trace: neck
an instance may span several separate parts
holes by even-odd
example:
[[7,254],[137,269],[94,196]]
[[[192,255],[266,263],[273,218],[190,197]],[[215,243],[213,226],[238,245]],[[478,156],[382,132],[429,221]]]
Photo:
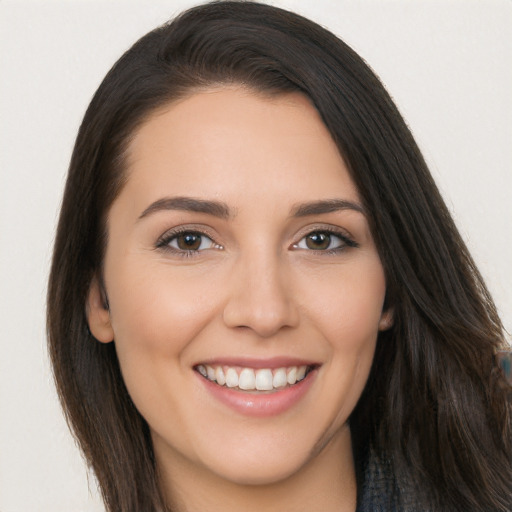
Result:
[[324,512],[354,512],[356,508],[356,482],[349,427],[347,425],[331,439],[324,447],[293,474],[282,480],[262,485],[245,485],[227,480],[205,467],[194,464],[175,453],[172,458],[156,457],[161,476],[161,483],[169,508],[173,512],[194,512],[200,510],[206,512],[233,512],[243,510],[247,512],[281,512],[286,509],[300,512],[320,510]]

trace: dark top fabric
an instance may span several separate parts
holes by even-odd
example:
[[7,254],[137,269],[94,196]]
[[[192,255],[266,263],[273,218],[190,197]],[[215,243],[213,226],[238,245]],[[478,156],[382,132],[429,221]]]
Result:
[[354,453],[357,485],[358,492],[356,512],[404,512],[404,509],[400,507],[397,487],[393,475],[390,463],[385,461],[379,460],[371,450],[365,448]]

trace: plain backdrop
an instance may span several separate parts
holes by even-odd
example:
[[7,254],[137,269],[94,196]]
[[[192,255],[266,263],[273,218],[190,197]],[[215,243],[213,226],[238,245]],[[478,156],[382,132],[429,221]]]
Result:
[[[133,41],[192,3],[188,1],[0,1],[0,475],[0,512],[94,512],[103,510],[93,477],[88,473],[63,419],[54,389],[45,346],[45,294],[51,247],[63,184],[75,134],[89,100],[110,66]],[[412,129],[462,233],[494,295],[508,331],[512,332],[512,65],[512,1],[508,0],[401,0],[277,0],[271,3],[295,10],[330,28],[360,53],[382,78]]]

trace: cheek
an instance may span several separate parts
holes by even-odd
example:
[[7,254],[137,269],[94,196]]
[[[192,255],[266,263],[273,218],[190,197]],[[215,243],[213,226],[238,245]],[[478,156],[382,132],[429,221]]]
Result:
[[171,268],[160,263],[150,264],[141,264],[140,260],[133,258],[123,266],[119,266],[110,272],[110,281],[106,284],[113,293],[109,295],[116,348],[122,369],[125,373],[134,368],[136,372],[142,374],[144,370],[148,371],[148,364],[158,364],[171,358],[179,364],[179,356],[202,328],[216,313],[216,304],[211,297],[215,297],[212,283],[197,276],[193,278],[183,273],[174,272]]
[[326,424],[326,439],[330,438],[346,422],[357,403],[365,386],[373,360],[385,293],[385,280],[380,262],[374,258],[358,266],[341,266],[325,275],[318,276],[316,293],[304,297],[304,315],[309,314],[309,321],[319,330],[322,337],[326,342],[324,351],[326,363],[322,369],[323,377],[320,381],[322,388],[319,394],[318,404],[321,409],[329,412]]
[[184,381],[190,369],[185,363],[187,350],[204,324],[215,314],[214,304],[207,301],[201,294],[201,284],[192,279],[182,279],[167,266],[160,264],[143,264],[133,257],[124,264],[111,269],[107,286],[112,291],[109,296],[116,351],[124,381],[130,395],[138,410],[148,422],[153,422],[161,415],[172,418],[179,405],[179,401],[173,390],[174,383]]
[[349,351],[353,350],[364,349],[367,344],[374,345],[378,331],[386,289],[384,275],[379,262],[374,264],[362,266],[359,270],[341,268],[337,275],[332,274],[324,276],[323,281],[317,289],[323,293],[310,294],[305,306],[314,316],[314,322],[320,326],[325,336],[333,347],[343,348]]

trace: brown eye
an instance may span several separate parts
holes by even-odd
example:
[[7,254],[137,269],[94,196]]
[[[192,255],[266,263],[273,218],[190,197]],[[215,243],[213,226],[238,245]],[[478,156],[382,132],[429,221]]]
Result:
[[298,243],[293,246],[296,249],[319,251],[323,251],[327,253],[332,252],[339,252],[344,250],[349,247],[358,247],[358,244],[354,240],[343,234],[326,230],[324,231],[313,231],[303,237]]
[[182,250],[197,250],[200,248],[202,240],[202,235],[195,233],[184,233],[179,235],[175,237],[177,247]]
[[325,250],[329,248],[331,244],[331,235],[328,233],[316,232],[318,233],[311,233],[305,237],[305,243],[308,249],[317,250]]
[[183,231],[183,232],[170,235],[166,237],[159,243],[159,247],[166,248],[173,250],[176,252],[191,253],[214,248],[221,249],[222,247],[214,243],[212,239],[203,233],[191,231]]

